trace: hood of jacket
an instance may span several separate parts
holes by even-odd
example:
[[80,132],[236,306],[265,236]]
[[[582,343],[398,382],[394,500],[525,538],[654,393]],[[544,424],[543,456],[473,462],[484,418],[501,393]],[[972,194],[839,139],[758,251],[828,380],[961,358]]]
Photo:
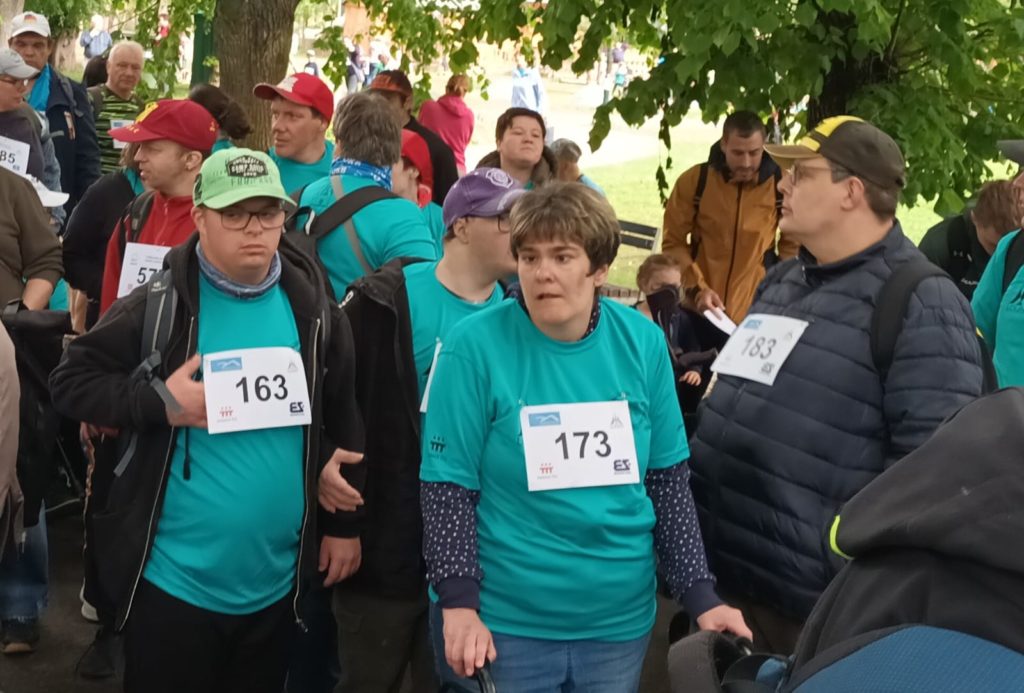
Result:
[[462,97],[450,94],[445,94],[438,99],[436,103],[452,115],[461,118],[471,115],[471,111],[464,101]]
[[1024,469],[1018,456],[1024,447],[1024,388],[1008,388],[972,402],[947,420],[926,443],[884,472],[847,502],[835,520],[830,534],[834,550],[855,558],[873,550],[899,548],[920,549],[1024,575],[1024,555],[1017,549],[1024,532]]
[[[535,166],[531,175],[531,181],[535,187],[539,187],[554,178],[557,167],[557,161],[552,151],[546,145],[543,147],[541,159]],[[496,150],[483,157],[478,163],[476,168],[501,168],[501,160],[500,153]]]
[[[725,180],[730,181],[731,173],[728,168],[725,155],[721,147],[721,141],[717,141],[710,148],[708,159],[708,163],[715,169],[720,172]],[[759,185],[763,183],[771,177],[781,177],[781,168],[767,152],[763,152],[759,169],[757,183]]]

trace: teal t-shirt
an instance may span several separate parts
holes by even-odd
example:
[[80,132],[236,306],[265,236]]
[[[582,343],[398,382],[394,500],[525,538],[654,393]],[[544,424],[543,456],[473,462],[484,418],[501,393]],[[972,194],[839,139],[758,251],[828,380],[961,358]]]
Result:
[[[409,200],[398,198],[382,200],[368,205],[354,215],[352,220],[364,257],[372,268],[377,269],[393,259],[409,257],[431,260],[438,259],[436,247],[421,210]],[[365,273],[351,247],[345,229],[337,228],[318,243],[318,252],[336,296],[340,299],[346,292],[349,285]],[[300,206],[307,206],[320,214],[336,201],[330,178],[326,177],[309,185],[302,194]],[[367,178],[345,175],[341,177],[343,190],[350,192],[376,183]]]
[[234,145],[230,138],[225,137],[221,137],[216,140],[212,149],[210,153],[215,153],[220,150],[234,148]]
[[329,175],[333,157],[333,147],[325,141],[325,149],[323,157],[315,163],[303,163],[278,156],[273,147],[269,149],[268,154],[278,167],[284,189],[290,195],[303,187]]
[[[164,501],[150,557],[143,576],[160,589],[192,605],[219,613],[235,615],[254,613],[285,597],[293,587],[304,511],[303,427],[287,427],[210,435],[203,429],[179,429]],[[198,347],[201,354],[231,349],[287,346],[299,351],[299,337],[289,300],[279,285],[256,299],[239,299],[225,294],[200,277]],[[183,478],[186,446],[190,463],[190,479]]]
[[1002,290],[1007,251],[1014,238],[1019,234],[1019,230],[1007,235],[1000,240],[981,278],[972,298],[972,307],[978,328],[991,352],[1000,387],[1024,386],[1024,271],[1019,271],[1004,294]]
[[[426,482],[449,482],[480,492],[477,510],[479,558],[484,576],[481,585],[481,616],[492,631],[514,636],[556,640],[590,639],[617,642],[641,637],[652,628],[655,616],[654,509],[643,484],[647,469],[668,468],[690,457],[664,338],[659,328],[636,311],[602,298],[602,313],[594,331],[580,342],[564,343],[549,339],[536,328],[518,302],[512,300],[459,322],[445,341],[434,374],[424,426],[421,479]],[[635,439],[640,484],[528,492],[519,412],[523,406],[627,400]]]
[[464,300],[444,287],[435,275],[438,262],[422,262],[408,265],[403,269],[409,304],[413,350],[419,388],[419,395],[422,399],[431,368],[436,347],[459,321],[484,309],[496,305],[502,301],[503,293],[497,284],[490,298],[482,303],[474,303]]
[[438,259],[443,255],[443,241],[446,231],[443,220],[443,211],[441,206],[433,202],[430,202],[421,210],[434,241]]

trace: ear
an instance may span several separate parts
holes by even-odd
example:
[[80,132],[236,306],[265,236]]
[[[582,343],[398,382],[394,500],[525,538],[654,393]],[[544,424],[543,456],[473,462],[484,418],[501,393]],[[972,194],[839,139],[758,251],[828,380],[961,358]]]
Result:
[[193,150],[187,153],[186,158],[186,169],[189,171],[197,170],[201,168],[203,161],[203,157],[200,152]]
[[606,264],[597,268],[592,275],[594,279],[595,287],[601,287],[606,283],[610,266]]
[[469,232],[468,227],[468,222],[467,218],[464,217],[456,219],[452,227],[455,238],[455,240],[464,244],[468,243],[468,236]]
[[848,210],[853,209],[863,204],[867,205],[865,184],[861,179],[855,176],[851,176],[843,181],[846,185],[846,194],[842,202],[843,208]]
[[206,234],[206,221],[204,212],[205,208],[201,206],[194,206],[191,212],[191,216],[194,223],[201,236]]

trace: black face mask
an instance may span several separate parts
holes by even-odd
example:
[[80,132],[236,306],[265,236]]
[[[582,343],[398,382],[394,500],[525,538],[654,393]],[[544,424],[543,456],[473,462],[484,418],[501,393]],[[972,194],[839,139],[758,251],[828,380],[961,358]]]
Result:
[[663,327],[667,325],[671,318],[680,308],[679,304],[680,300],[680,288],[673,286],[666,286],[653,293],[647,295],[646,299],[650,310],[653,317],[656,322]]

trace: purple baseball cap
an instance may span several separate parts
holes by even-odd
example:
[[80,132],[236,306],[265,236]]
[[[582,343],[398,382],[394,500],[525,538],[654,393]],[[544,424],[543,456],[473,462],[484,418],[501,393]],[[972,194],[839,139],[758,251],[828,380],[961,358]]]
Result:
[[444,200],[443,211],[443,222],[446,228],[450,228],[457,219],[471,216],[489,218],[497,217],[508,212],[518,198],[527,191],[514,179],[502,170],[497,168],[479,168],[469,172],[452,186]]

